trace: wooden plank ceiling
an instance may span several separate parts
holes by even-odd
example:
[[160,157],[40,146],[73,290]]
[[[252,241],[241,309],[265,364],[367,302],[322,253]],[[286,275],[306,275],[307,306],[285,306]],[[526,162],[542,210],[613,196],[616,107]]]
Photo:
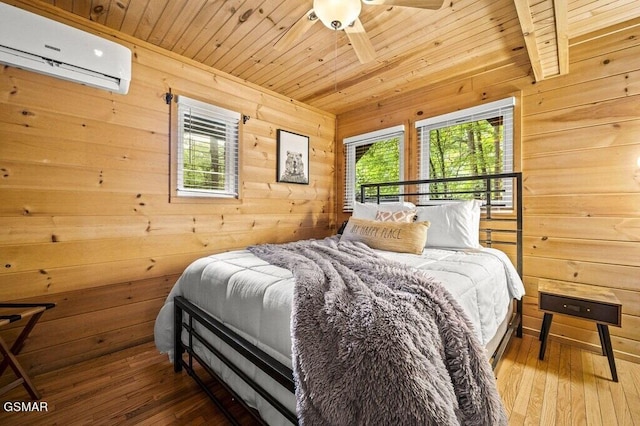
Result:
[[540,80],[569,72],[568,47],[574,39],[582,39],[607,29],[639,24],[640,0],[447,0],[439,10],[414,9],[403,7],[363,5],[360,19],[376,51],[376,60],[366,64],[359,62],[343,31],[334,32],[317,22],[290,50],[278,51],[272,46],[300,17],[312,8],[313,0],[33,0],[51,5],[135,37],[324,110],[338,114],[427,85],[497,67],[516,66]]

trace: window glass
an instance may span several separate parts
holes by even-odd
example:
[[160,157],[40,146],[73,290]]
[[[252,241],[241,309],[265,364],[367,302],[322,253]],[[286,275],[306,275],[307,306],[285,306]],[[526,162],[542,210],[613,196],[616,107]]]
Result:
[[[507,99],[416,122],[419,156],[419,179],[436,179],[474,176],[513,172],[513,118],[514,98]],[[421,188],[421,191],[431,192],[430,200],[447,198],[440,192],[456,191],[461,192],[460,197],[474,197],[473,184],[465,183],[433,183],[427,188]],[[495,198],[504,200],[510,206],[512,193],[511,182],[496,180]]]
[[[344,140],[346,153],[345,194],[343,207],[346,212],[352,210],[355,201],[363,202],[360,187],[364,183],[396,182],[403,179],[403,170],[404,134],[403,127],[400,126],[379,131],[351,137]],[[382,189],[381,195],[388,193],[398,193],[398,188],[391,186]],[[366,201],[375,201],[372,194],[365,194]],[[397,196],[395,199],[385,198],[381,201],[398,201]]]
[[206,103],[180,96],[178,102],[177,192],[179,196],[189,196],[238,197],[238,140],[240,113],[231,111]]

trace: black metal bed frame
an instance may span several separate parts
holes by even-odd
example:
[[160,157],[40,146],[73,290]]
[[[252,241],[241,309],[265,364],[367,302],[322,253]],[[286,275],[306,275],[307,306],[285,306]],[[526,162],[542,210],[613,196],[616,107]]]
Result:
[[[219,382],[242,404],[254,415],[259,422],[264,424],[257,412],[246,404],[213,370],[194,350],[194,340],[198,341],[211,352],[293,424],[297,424],[297,416],[286,408],[267,391],[249,377],[229,359],[212,345],[195,327],[195,322],[208,330],[290,392],[295,392],[292,370],[261,350],[190,301],[179,295],[174,300],[174,372],[180,372],[184,368],[207,394],[234,426],[239,424],[220,400],[216,397],[196,370],[194,360],[210,375]],[[482,198],[485,213],[482,222],[490,225],[493,222],[510,222],[514,225],[512,229],[494,228],[488,226],[480,229],[487,236],[480,241],[490,247],[494,245],[516,245],[516,268],[521,278],[523,269],[522,228],[522,173],[508,173],[472,177],[441,179],[419,180],[362,185],[361,196],[364,201],[368,188],[375,188],[376,194],[374,198],[379,204],[385,196],[381,194],[381,187],[397,186],[404,189],[392,196],[397,197],[415,197],[420,196],[439,197],[446,196],[445,200],[453,200],[452,195],[461,198]],[[516,300],[516,309],[511,319],[506,332],[490,360],[492,367],[496,368],[514,332],[518,337],[522,337],[522,300]],[[480,184],[471,190],[453,191],[405,191],[404,188],[430,184],[449,183],[471,181]],[[496,200],[506,191],[495,183],[506,179],[513,179],[513,205],[509,206]],[[494,209],[503,210],[508,207],[515,215],[495,214]],[[496,235],[515,234],[515,242],[505,239],[497,238]],[[187,331],[187,343],[183,343],[182,338],[183,331]],[[437,204],[435,202],[417,204],[422,205]]]
[[[485,233],[486,237],[479,241],[488,247],[495,245],[516,245],[516,270],[521,278],[523,274],[523,209],[522,196],[523,192],[521,172],[506,173],[463,177],[418,180],[365,184],[361,185],[361,200],[369,200],[379,203],[386,198],[396,200],[406,197],[422,197],[427,196],[433,201],[414,203],[418,206],[440,205],[444,202],[465,199],[478,199],[482,201],[485,215],[480,221],[489,225],[480,228],[481,233]],[[467,182],[476,184],[473,189],[453,190],[411,190],[411,188],[434,184],[456,183]],[[507,193],[502,182],[507,179],[512,180],[512,189],[511,206],[507,205],[498,195]],[[522,324],[521,319],[522,307],[522,300],[517,300],[517,307],[516,311],[518,323],[517,336],[522,337]],[[490,227],[492,222],[510,223],[513,227],[507,229]],[[384,187],[399,187],[399,191],[386,195],[381,192]],[[503,237],[508,235],[515,235],[515,242]],[[369,188],[376,190],[373,196],[368,193]],[[505,210],[512,211],[512,215],[504,214]],[[492,366],[495,368],[497,362]]]

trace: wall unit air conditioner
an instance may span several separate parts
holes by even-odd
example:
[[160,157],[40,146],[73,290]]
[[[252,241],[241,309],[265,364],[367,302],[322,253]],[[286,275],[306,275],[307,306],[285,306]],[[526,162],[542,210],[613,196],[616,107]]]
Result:
[[126,47],[97,36],[4,3],[0,3],[0,63],[48,75],[102,89],[123,94],[128,92],[131,76],[131,51]]

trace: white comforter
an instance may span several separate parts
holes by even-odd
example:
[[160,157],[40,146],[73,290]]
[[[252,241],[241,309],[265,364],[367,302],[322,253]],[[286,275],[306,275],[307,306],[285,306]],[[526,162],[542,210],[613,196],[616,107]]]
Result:
[[[155,327],[155,341],[158,349],[173,358],[173,297],[181,295],[194,302],[282,363],[291,367],[290,317],[294,286],[291,271],[268,264],[244,249],[205,257],[193,262],[184,272],[170,293],[156,320]],[[434,249],[426,249],[422,255],[402,254],[382,251],[378,251],[381,255],[429,272],[446,286],[459,302],[475,326],[475,332],[483,345],[493,338],[508,309],[512,298],[520,299],[524,294],[524,287],[515,269],[505,254],[496,249],[485,249],[469,251],[454,251]],[[250,404],[255,404],[269,423],[271,414],[263,411],[261,401],[251,401],[256,394],[246,392],[241,396]],[[290,403],[295,410],[295,399]]]

